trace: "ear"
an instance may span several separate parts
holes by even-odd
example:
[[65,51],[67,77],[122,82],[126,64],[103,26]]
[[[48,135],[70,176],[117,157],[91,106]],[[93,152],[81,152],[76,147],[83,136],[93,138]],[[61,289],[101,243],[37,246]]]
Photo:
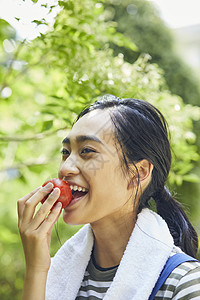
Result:
[[143,188],[146,188],[149,183],[150,183],[151,179],[152,172],[153,170],[153,166],[148,160],[144,159],[140,161],[134,166],[134,172],[133,170],[134,175],[132,177],[130,183],[129,181],[129,185],[133,187],[137,187],[139,183],[140,184],[141,184]]
[[148,160],[144,159],[142,160],[136,164],[139,174],[139,178],[140,182],[150,178],[151,181],[152,170],[153,172],[153,166]]

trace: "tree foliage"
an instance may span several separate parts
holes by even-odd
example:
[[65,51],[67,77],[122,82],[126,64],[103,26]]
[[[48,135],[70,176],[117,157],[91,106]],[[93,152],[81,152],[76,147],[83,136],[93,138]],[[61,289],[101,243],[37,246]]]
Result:
[[[141,0],[127,0],[123,1],[115,0],[108,0],[106,3],[106,11],[107,19],[117,23],[117,30],[135,42],[138,47],[138,52],[133,52],[126,48],[117,46],[113,44],[111,45],[114,50],[114,54],[123,53],[125,60],[133,64],[142,53],[149,53],[151,57],[151,62],[157,64],[162,68],[164,77],[168,87],[172,94],[176,94],[182,97],[184,103],[200,105],[200,96],[199,79],[195,77],[193,70],[185,63],[181,59],[176,49],[176,38],[173,34],[173,31],[169,29],[161,18],[159,12],[153,4],[153,1]],[[189,182],[184,181],[184,184],[179,185],[182,181],[181,177],[177,176],[176,183],[176,190],[180,198],[186,204],[194,211],[198,205],[197,201],[200,191],[200,187],[199,183]],[[198,120],[192,122],[194,127],[193,132],[195,133],[196,137],[197,152],[200,153],[200,123]],[[195,171],[196,176],[200,177],[200,162],[195,163]],[[181,166],[183,173],[187,169],[188,165],[187,164]],[[183,178],[187,180],[187,176]],[[184,133],[182,137],[184,140]],[[175,167],[176,170],[177,163]]]
[[165,24],[163,20],[162,20],[158,11],[151,1],[143,0],[125,0],[123,1],[113,0],[106,1],[107,18],[118,23],[117,30],[135,42],[139,49],[138,53],[134,53],[127,49],[113,45],[116,54],[120,52],[124,53],[126,60],[131,63],[135,61],[141,53],[149,53],[152,58],[152,62],[157,63],[164,71],[164,76],[167,84],[171,92],[182,97],[185,102],[197,105],[200,105],[200,95],[199,82],[191,68],[178,56],[175,45],[175,37],[172,31]]
[[[4,20],[0,24],[0,30],[6,34],[0,36],[0,74],[1,78],[0,119],[0,179],[1,183],[0,198],[2,208],[0,213],[1,221],[0,237],[2,242],[0,246],[1,268],[1,299],[21,299],[20,292],[23,280],[23,257],[17,229],[16,200],[48,179],[56,176],[59,165],[61,143],[62,139],[70,129],[78,113],[86,106],[105,93],[113,94],[121,98],[129,97],[145,99],[157,106],[167,118],[171,132],[171,142],[174,154],[173,169],[170,174],[169,184],[177,184],[181,185],[183,181],[199,181],[196,175],[192,173],[194,163],[200,159],[196,149],[195,141],[196,137],[193,131],[193,120],[200,120],[200,109],[189,104],[185,105],[180,97],[172,94],[167,88],[162,70],[155,64],[151,63],[148,55],[140,55],[133,65],[125,61],[123,54],[114,55],[113,51],[109,46],[111,42],[119,46],[123,45],[133,53],[137,51],[136,45],[124,36],[116,31],[115,24],[107,19],[102,3],[92,0],[58,1],[62,9],[56,18],[54,25],[44,34],[32,41],[23,41],[17,40],[13,29]],[[64,225],[60,220],[60,234],[63,241],[79,228]],[[53,255],[60,245],[55,243],[56,235],[54,231],[51,251]],[[10,49],[5,42],[6,38],[10,43]],[[39,24],[46,21],[36,20]]]

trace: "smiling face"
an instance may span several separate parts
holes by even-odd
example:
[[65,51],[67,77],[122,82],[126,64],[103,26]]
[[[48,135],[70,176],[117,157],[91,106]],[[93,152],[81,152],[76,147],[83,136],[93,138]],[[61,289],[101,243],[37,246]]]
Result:
[[[90,112],[79,119],[74,125],[67,138],[63,142],[63,156],[59,171],[59,177],[79,186],[89,189],[89,192],[79,200],[72,203],[64,209],[63,216],[64,221],[69,224],[83,224],[96,222],[111,219],[116,220],[119,218],[126,218],[128,214],[133,216],[134,195],[134,189],[130,187],[129,183],[130,179],[126,178],[121,168],[121,164],[115,144],[114,139],[114,130],[112,122],[109,115],[109,109],[105,110],[95,110]],[[90,136],[90,139],[86,139],[86,136]]]

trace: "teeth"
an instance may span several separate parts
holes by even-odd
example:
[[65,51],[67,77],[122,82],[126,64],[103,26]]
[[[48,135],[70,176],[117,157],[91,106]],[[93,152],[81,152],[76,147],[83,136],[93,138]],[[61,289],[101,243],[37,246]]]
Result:
[[73,189],[75,191],[79,188],[75,185]]
[[78,190],[79,191],[85,192],[87,190],[85,188],[79,187],[75,185],[75,186],[70,185],[71,190],[76,191]]

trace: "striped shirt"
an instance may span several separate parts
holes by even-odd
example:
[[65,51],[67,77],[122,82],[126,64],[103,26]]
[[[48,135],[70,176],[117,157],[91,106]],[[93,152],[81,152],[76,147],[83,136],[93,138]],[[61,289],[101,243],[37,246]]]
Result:
[[[197,300],[200,299],[200,262],[184,262],[174,269],[169,276],[161,288],[155,296],[155,300],[167,300],[171,299],[176,300],[186,300],[193,299]],[[107,290],[110,286],[117,270],[117,266],[112,268],[105,269],[98,267],[92,259],[90,259],[87,269],[86,269],[82,284],[78,293],[76,300],[82,300],[86,299],[93,300],[98,300],[102,299],[105,295]],[[172,255],[176,253],[175,249]]]
[[166,300],[170,299],[177,300],[183,300],[196,299],[194,300],[200,299],[200,263],[198,262],[185,262],[180,265],[174,269],[156,295],[155,300]]
[[103,299],[106,293],[112,282],[118,267],[118,266],[111,268],[104,269],[96,265],[94,260],[91,258],[90,260],[83,279],[78,295],[77,294],[76,300],[80,300],[87,299],[92,300]]

